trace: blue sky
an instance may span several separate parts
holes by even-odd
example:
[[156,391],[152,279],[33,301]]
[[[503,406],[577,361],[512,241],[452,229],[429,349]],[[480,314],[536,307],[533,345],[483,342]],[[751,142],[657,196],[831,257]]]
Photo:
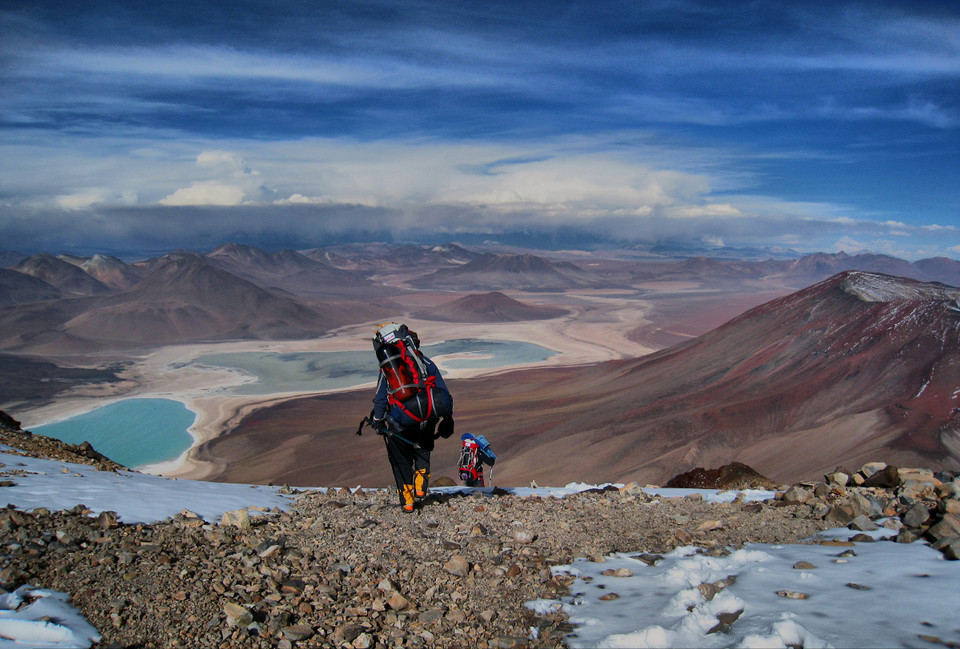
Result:
[[352,240],[499,241],[558,247],[651,244],[889,253],[912,259],[941,255],[960,258],[960,5],[956,2],[748,2],[380,1],[155,3],[58,1],[2,4],[0,22],[0,249],[138,254],[180,248],[207,249],[229,240],[272,248],[305,248]]

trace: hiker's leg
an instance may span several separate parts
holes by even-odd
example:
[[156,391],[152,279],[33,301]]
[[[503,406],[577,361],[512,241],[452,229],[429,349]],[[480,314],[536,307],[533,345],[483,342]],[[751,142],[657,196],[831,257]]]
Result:
[[412,511],[414,502],[413,489],[413,461],[411,445],[396,439],[388,435],[385,440],[388,456],[394,476],[401,505],[407,511]]
[[413,450],[414,467],[414,490],[417,497],[425,497],[429,486],[430,464],[430,450],[417,447]]

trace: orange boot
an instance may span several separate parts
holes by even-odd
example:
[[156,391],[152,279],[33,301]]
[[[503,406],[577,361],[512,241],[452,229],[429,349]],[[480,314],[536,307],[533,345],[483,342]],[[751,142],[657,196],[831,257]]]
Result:
[[416,497],[421,498],[425,497],[427,495],[429,476],[426,469],[419,469],[415,471],[414,480],[414,488]]
[[405,484],[399,492],[404,512],[413,512],[415,500],[414,497],[414,489],[413,485]]

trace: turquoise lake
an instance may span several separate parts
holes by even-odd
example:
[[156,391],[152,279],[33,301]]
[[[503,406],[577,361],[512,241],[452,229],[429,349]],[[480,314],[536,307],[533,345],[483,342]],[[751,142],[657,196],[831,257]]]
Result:
[[[74,444],[89,441],[98,452],[119,463],[132,468],[173,460],[190,447],[193,440],[187,431],[197,416],[180,402],[172,400],[135,398],[119,401],[64,421],[33,427],[34,432]],[[192,364],[236,369],[257,377],[255,382],[225,389],[225,394],[264,395],[285,392],[305,392],[349,388],[377,381],[378,367],[373,348],[368,351],[281,353],[241,352],[208,355],[195,359]],[[461,339],[423,346],[423,352],[437,363],[443,375],[449,369],[489,368],[536,363],[557,353],[535,344],[513,341]],[[444,359],[445,355],[466,353],[467,357]]]
[[187,430],[194,423],[196,415],[181,402],[167,399],[125,399],[66,420],[32,428],[32,432],[73,444],[78,444],[87,441],[99,452],[122,465],[133,468],[174,459],[190,447],[193,441]]
[[[259,395],[289,392],[344,389],[376,381],[378,370],[376,358],[372,349],[365,351],[275,353],[271,352],[242,352],[207,355],[194,359],[193,364],[239,369],[256,377],[256,382],[230,388],[232,394]],[[494,368],[508,365],[537,363],[553,356],[556,352],[532,343],[508,341],[469,339],[459,339],[423,346],[422,351],[437,363],[442,373],[448,369]],[[474,357],[443,359],[448,354],[467,354]]]

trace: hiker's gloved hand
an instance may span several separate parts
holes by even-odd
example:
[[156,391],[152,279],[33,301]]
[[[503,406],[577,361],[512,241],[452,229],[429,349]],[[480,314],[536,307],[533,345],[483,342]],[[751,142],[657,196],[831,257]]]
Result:
[[442,419],[439,423],[437,430],[436,437],[441,437],[445,439],[451,437],[454,433],[454,422],[453,418],[448,416]]
[[386,426],[386,423],[384,419],[375,419],[375,418],[371,420],[371,426],[379,435],[383,432]]

